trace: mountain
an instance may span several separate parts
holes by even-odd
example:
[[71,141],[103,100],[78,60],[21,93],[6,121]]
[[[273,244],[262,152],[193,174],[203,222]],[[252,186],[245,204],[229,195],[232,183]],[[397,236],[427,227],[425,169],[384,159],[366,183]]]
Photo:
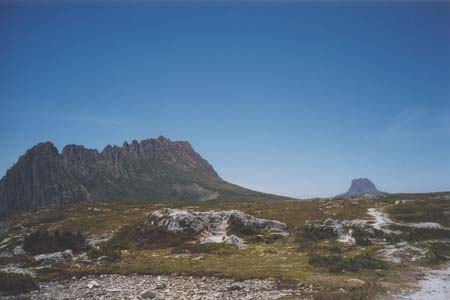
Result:
[[374,183],[367,178],[361,178],[357,179],[353,179],[351,183],[351,185],[349,189],[346,193],[340,195],[337,197],[346,196],[352,196],[373,195],[379,195],[386,194],[385,192],[379,191],[376,187]]
[[261,193],[246,189],[222,180],[211,165],[196,152],[187,141],[172,141],[162,136],[156,139],[147,139],[140,142],[132,141],[129,145],[126,141],[122,147],[108,145],[100,152],[95,149],[88,149],[80,145],[66,145],[60,154],[57,148],[50,142],[40,143],[28,150],[6,174],[0,181],[0,215],[7,215],[14,212],[33,208],[54,206],[78,202],[147,202],[204,201],[208,200],[223,201],[246,201],[285,199],[282,197]]

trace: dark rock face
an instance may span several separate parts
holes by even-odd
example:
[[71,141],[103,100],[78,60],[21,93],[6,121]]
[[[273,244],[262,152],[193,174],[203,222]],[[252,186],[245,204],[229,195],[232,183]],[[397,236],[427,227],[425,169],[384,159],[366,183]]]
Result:
[[122,147],[108,145],[102,152],[77,145],[66,145],[60,154],[51,142],[40,143],[28,150],[6,174],[0,181],[0,215],[5,215],[16,211],[76,202],[149,201],[209,200],[220,197],[221,190],[235,190],[236,186],[227,183],[220,178],[211,165],[198,154],[194,150],[188,142],[180,141],[173,142],[166,138],[160,137],[156,139],[149,139],[138,142],[124,143]]
[[369,179],[365,178],[360,178],[358,179],[353,179],[351,183],[351,185],[348,191],[340,196],[353,196],[372,195],[377,195],[386,194],[385,192],[379,191],[376,187]]

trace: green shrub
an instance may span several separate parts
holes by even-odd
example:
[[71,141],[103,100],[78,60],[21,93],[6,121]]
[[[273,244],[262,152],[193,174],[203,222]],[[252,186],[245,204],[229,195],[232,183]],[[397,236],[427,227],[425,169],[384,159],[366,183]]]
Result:
[[353,231],[352,236],[355,240],[356,245],[359,246],[367,246],[371,245],[369,233],[365,230],[357,226],[353,226]]
[[162,249],[170,247],[175,247],[183,244],[186,242],[194,240],[195,235],[190,233],[174,233],[158,227],[147,228],[143,228],[140,226],[124,226],[107,242],[104,244],[108,247],[112,249]]
[[292,278],[286,277],[279,277],[281,278],[276,278],[275,283],[276,288],[279,289],[297,289],[299,282],[298,284],[298,280]]
[[331,266],[337,265],[338,264],[342,261],[342,257],[339,255],[322,255],[311,252],[309,255],[309,264],[315,267],[319,267],[328,268]]
[[450,244],[445,242],[434,242],[430,244],[430,247],[428,253],[427,251],[426,259],[429,263],[434,264],[439,264],[448,261],[450,258]]
[[306,224],[301,228],[300,237],[301,240],[311,241],[328,240],[334,240],[338,238],[338,234],[336,230],[334,228],[330,227],[322,226],[318,226],[315,224]]
[[13,273],[0,272],[0,294],[7,295],[16,295],[21,293],[25,293],[39,288],[38,286],[31,276],[27,274]]
[[321,267],[325,268],[330,272],[336,273],[345,271],[354,272],[365,270],[386,269],[387,265],[382,261],[374,258],[366,253],[356,255],[352,257],[343,257],[339,255],[323,255],[312,253],[310,253],[309,264],[316,267]]
[[450,219],[448,214],[450,211],[450,201],[447,199],[420,199],[415,201],[410,201],[390,207],[387,211],[392,217],[394,220],[404,222],[410,223],[427,222],[436,222],[444,226],[450,226]]
[[251,227],[245,226],[245,224],[238,218],[232,215],[231,214],[229,221],[228,230],[228,234],[231,234],[242,237],[243,236],[251,236],[261,234],[261,231]]
[[121,255],[120,250],[110,248],[105,245],[100,245],[102,246],[92,247],[87,253],[88,257],[92,259],[97,259],[101,257],[106,257],[109,262],[112,262],[117,261],[121,259]]
[[181,254],[185,253],[192,254],[209,254],[224,255],[233,254],[237,252],[236,247],[222,243],[208,243],[204,244],[196,243],[186,243],[176,247],[172,249],[172,254]]
[[420,228],[407,226],[397,225],[391,225],[392,230],[400,230],[402,233],[398,235],[390,235],[389,239],[399,240],[399,239],[407,241],[414,241],[435,240],[450,239],[450,230],[445,229],[441,228]]
[[37,231],[30,234],[25,237],[23,247],[26,252],[33,255],[62,251],[66,249],[70,249],[75,252],[79,252],[86,248],[85,239],[80,232],[75,234],[71,232],[63,232],[61,235],[59,231],[55,231],[52,235],[47,231]]
[[270,244],[274,243],[283,239],[284,237],[283,235],[277,234],[263,233],[265,234],[260,234],[252,236],[247,237],[246,239],[248,242],[255,243],[261,243]]
[[340,246],[336,245],[332,245],[328,247],[326,247],[326,251],[327,251],[334,254],[340,254],[344,252],[345,248],[344,246],[338,245]]
[[8,256],[0,257],[0,265],[19,264],[26,266],[34,266],[36,263],[36,261],[31,257],[27,255],[15,255],[13,256]]
[[329,291],[331,290],[324,290],[319,292],[314,295],[314,300],[367,300],[372,299],[372,297],[375,293],[374,288],[366,284],[366,285],[359,287],[353,287],[346,290],[340,291],[335,290]]

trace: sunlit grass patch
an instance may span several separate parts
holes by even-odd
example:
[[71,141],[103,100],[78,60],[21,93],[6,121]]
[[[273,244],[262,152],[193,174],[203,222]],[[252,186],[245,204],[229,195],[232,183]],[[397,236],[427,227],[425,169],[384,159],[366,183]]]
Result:
[[307,259],[307,254],[297,252],[295,245],[289,244],[276,243],[271,245],[261,244],[257,244],[248,245],[246,249],[237,251],[223,255],[219,255],[207,253],[183,254],[173,255],[172,250],[142,251],[130,251],[122,256],[122,262],[113,266],[112,269],[121,272],[128,272],[146,274],[160,274],[164,273],[187,275],[212,275],[220,277],[228,277],[240,280],[254,278],[270,278],[287,277],[295,279],[299,279],[304,278],[306,272],[310,270]]

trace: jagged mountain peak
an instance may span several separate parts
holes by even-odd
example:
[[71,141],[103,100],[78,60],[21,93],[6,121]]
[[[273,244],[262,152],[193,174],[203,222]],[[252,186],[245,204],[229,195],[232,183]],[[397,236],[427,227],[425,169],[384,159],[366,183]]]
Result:
[[197,153],[188,142],[173,142],[167,138],[161,136],[156,139],[146,139],[139,142],[134,140],[129,145],[126,141],[122,146],[108,145],[100,152],[96,149],[89,149],[82,145],[69,144],[65,146],[60,154],[53,143],[49,142],[38,143],[21,156],[16,164],[11,167],[0,181],[0,215],[19,210],[37,207],[43,207],[74,202],[148,201],[181,200],[187,198],[194,200],[200,200],[204,197],[210,198],[214,191],[209,191],[208,186],[224,183],[210,164]]
[[69,144],[59,153],[57,148],[50,142],[39,143],[28,150],[6,173],[0,181],[0,216],[27,209],[51,206],[77,202],[155,202],[215,200],[221,198],[243,201],[264,198],[274,199],[283,198],[256,192],[231,184],[222,180],[212,166],[195,151],[188,141],[172,141],[165,137],[161,137],[128,142],[124,142],[122,146],[108,145],[100,152],[96,149],[90,149],[80,145]]
[[45,141],[47,142],[41,142],[37,144],[28,150],[26,154],[35,153],[44,153],[42,154],[48,153],[55,154],[59,154],[59,152],[56,146],[51,142],[49,141]]

